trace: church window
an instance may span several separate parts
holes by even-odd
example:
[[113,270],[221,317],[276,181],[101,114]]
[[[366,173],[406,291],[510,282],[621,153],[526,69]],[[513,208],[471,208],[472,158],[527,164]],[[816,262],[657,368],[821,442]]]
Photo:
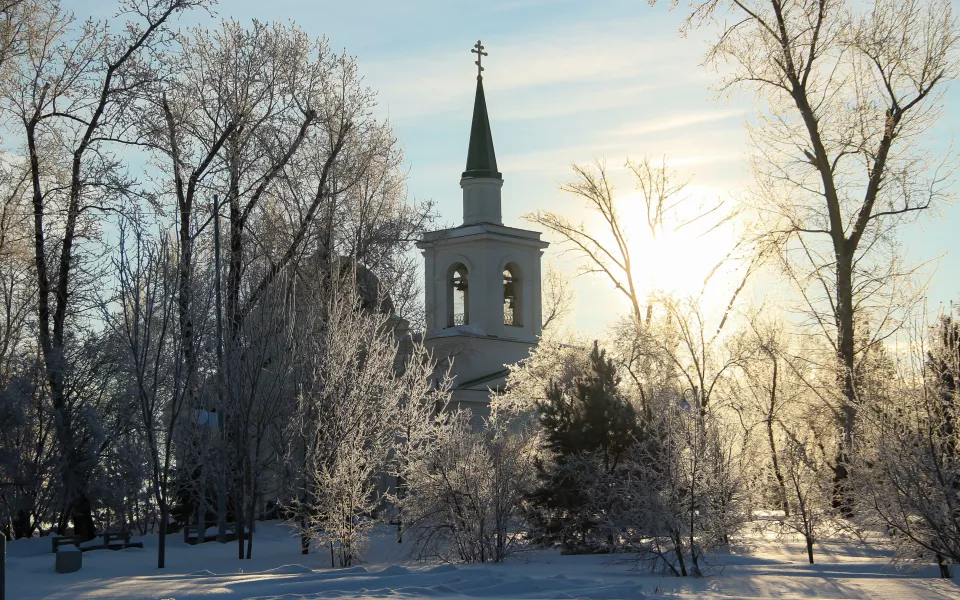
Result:
[[469,305],[468,276],[466,267],[461,264],[457,264],[451,267],[448,288],[448,327],[469,324]]
[[521,293],[522,289],[520,279],[518,275],[519,270],[512,264],[508,264],[503,271],[503,321],[504,325],[515,326],[522,326]]

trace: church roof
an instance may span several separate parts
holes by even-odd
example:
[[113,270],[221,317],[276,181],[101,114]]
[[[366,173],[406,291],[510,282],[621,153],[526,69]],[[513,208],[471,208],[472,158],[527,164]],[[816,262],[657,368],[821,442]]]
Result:
[[482,83],[482,77],[478,75],[476,92],[466,168],[462,175],[463,178],[488,178],[501,179],[502,175],[497,169],[497,165]]
[[460,383],[456,386],[456,389],[468,389],[489,382],[504,378],[510,373],[509,369],[503,368],[491,373]]

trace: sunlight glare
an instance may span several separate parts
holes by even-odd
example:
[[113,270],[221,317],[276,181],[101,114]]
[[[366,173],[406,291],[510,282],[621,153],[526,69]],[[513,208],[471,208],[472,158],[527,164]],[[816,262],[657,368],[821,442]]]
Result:
[[[735,278],[731,276],[734,264],[724,265],[710,276],[711,272],[728,254],[737,242],[733,223],[727,223],[710,232],[704,233],[717,221],[709,216],[698,222],[677,229],[677,225],[695,217],[699,211],[716,205],[720,194],[708,186],[690,186],[686,189],[690,196],[685,212],[666,217],[662,232],[658,230],[655,237],[648,225],[644,200],[639,191],[619,193],[615,196],[615,205],[627,237],[631,255],[633,278],[642,298],[657,293],[681,298],[702,296],[703,308],[710,312],[725,308]],[[602,218],[594,214],[586,225],[600,236],[605,244],[613,241]],[[704,281],[709,275],[711,279],[704,289]]]

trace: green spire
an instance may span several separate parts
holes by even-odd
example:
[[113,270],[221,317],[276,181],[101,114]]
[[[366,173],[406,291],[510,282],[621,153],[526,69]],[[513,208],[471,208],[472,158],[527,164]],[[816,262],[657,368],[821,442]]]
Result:
[[494,149],[480,73],[483,69],[480,63],[482,56],[486,55],[479,40],[473,52],[479,54],[476,63],[478,67],[477,86],[466,168],[462,175],[463,178],[490,178],[501,179],[502,175],[497,169]]

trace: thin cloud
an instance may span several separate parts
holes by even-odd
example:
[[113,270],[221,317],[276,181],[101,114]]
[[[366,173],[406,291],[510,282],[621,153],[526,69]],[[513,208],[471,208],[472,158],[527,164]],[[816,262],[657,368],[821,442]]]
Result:
[[[486,76],[484,83],[488,95],[498,94],[499,102],[508,107],[515,101],[525,108],[506,109],[516,118],[527,118],[533,110],[523,99],[532,89],[545,88],[554,102],[538,104],[539,111],[557,114],[571,114],[597,106],[623,106],[641,94],[686,84],[702,85],[707,78],[700,68],[690,68],[700,60],[686,44],[682,44],[672,34],[638,40],[633,30],[618,31],[616,27],[584,26],[573,32],[551,32],[547,35],[495,41],[486,44],[492,55],[485,59]],[[472,84],[465,82],[470,65],[466,47],[459,52],[449,50],[413,57],[403,57],[361,65],[368,83],[380,92],[381,100],[388,105],[392,118],[403,119],[446,112],[472,102]],[[677,49],[664,52],[665,45]],[[579,89],[593,85],[594,89]]]
[[612,136],[634,136],[674,130],[714,122],[729,120],[735,118],[743,118],[745,114],[744,110],[724,109],[715,109],[715,110],[691,112],[670,117],[650,119],[618,127],[607,133]]

